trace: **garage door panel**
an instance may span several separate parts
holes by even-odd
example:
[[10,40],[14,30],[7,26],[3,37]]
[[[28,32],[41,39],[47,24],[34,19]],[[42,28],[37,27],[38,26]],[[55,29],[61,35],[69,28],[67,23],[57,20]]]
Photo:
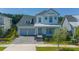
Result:
[[35,35],[35,29],[29,28],[27,29],[20,29],[20,35],[24,36],[29,35]]
[[27,30],[23,29],[20,29],[20,35],[22,36],[26,36],[27,34]]
[[28,35],[35,35],[35,30],[33,29],[29,29],[28,31]]

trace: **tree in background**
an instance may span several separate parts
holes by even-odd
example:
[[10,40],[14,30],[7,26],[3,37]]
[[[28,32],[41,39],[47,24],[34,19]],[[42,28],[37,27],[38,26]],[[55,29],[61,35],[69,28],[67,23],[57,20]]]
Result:
[[56,29],[54,35],[53,33],[53,38],[56,42],[57,40],[58,48],[59,50],[59,46],[60,42],[62,42],[66,40],[67,36],[67,34],[68,34],[66,29]]
[[0,37],[4,36],[3,35],[2,29],[0,27]]
[[19,22],[23,15],[13,15],[12,18],[12,22],[13,24],[17,24]]
[[62,22],[64,17],[61,16],[57,19],[59,19],[59,23],[61,23]]
[[12,23],[13,25],[17,24],[20,19],[21,19],[23,15],[19,14],[12,14],[0,13],[2,15],[4,15],[8,17],[12,18]]

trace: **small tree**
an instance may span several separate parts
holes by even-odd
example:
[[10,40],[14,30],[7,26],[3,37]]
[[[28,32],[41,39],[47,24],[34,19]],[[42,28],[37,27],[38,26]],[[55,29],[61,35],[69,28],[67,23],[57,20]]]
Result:
[[77,43],[79,40],[79,27],[76,27],[75,31],[75,35],[74,33],[76,40],[77,38]]
[[79,38],[79,27],[76,27],[75,35],[77,39],[78,36]]
[[58,47],[59,50],[59,45],[61,41],[65,41],[67,37],[67,33],[68,34],[66,29],[56,29],[54,35],[53,34],[53,39],[57,41]]

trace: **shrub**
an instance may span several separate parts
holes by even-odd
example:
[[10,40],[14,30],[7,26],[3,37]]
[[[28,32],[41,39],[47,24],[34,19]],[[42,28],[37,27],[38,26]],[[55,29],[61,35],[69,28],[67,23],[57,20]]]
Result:
[[12,29],[9,29],[5,36],[3,37],[5,38],[0,38],[0,41],[10,41],[14,39],[16,35],[16,31],[15,28],[10,28]]
[[48,38],[44,38],[44,41],[48,41]]
[[74,51],[74,49],[72,48],[60,48],[59,51]]

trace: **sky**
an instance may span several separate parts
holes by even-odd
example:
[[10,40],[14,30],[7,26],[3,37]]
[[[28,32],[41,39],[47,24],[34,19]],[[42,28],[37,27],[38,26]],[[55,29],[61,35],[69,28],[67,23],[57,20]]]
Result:
[[[44,10],[48,10],[48,8],[0,8],[0,12],[4,13],[13,14],[18,14],[31,15],[35,15],[40,12]],[[60,16],[69,15],[79,15],[79,8],[52,8],[60,14]]]

